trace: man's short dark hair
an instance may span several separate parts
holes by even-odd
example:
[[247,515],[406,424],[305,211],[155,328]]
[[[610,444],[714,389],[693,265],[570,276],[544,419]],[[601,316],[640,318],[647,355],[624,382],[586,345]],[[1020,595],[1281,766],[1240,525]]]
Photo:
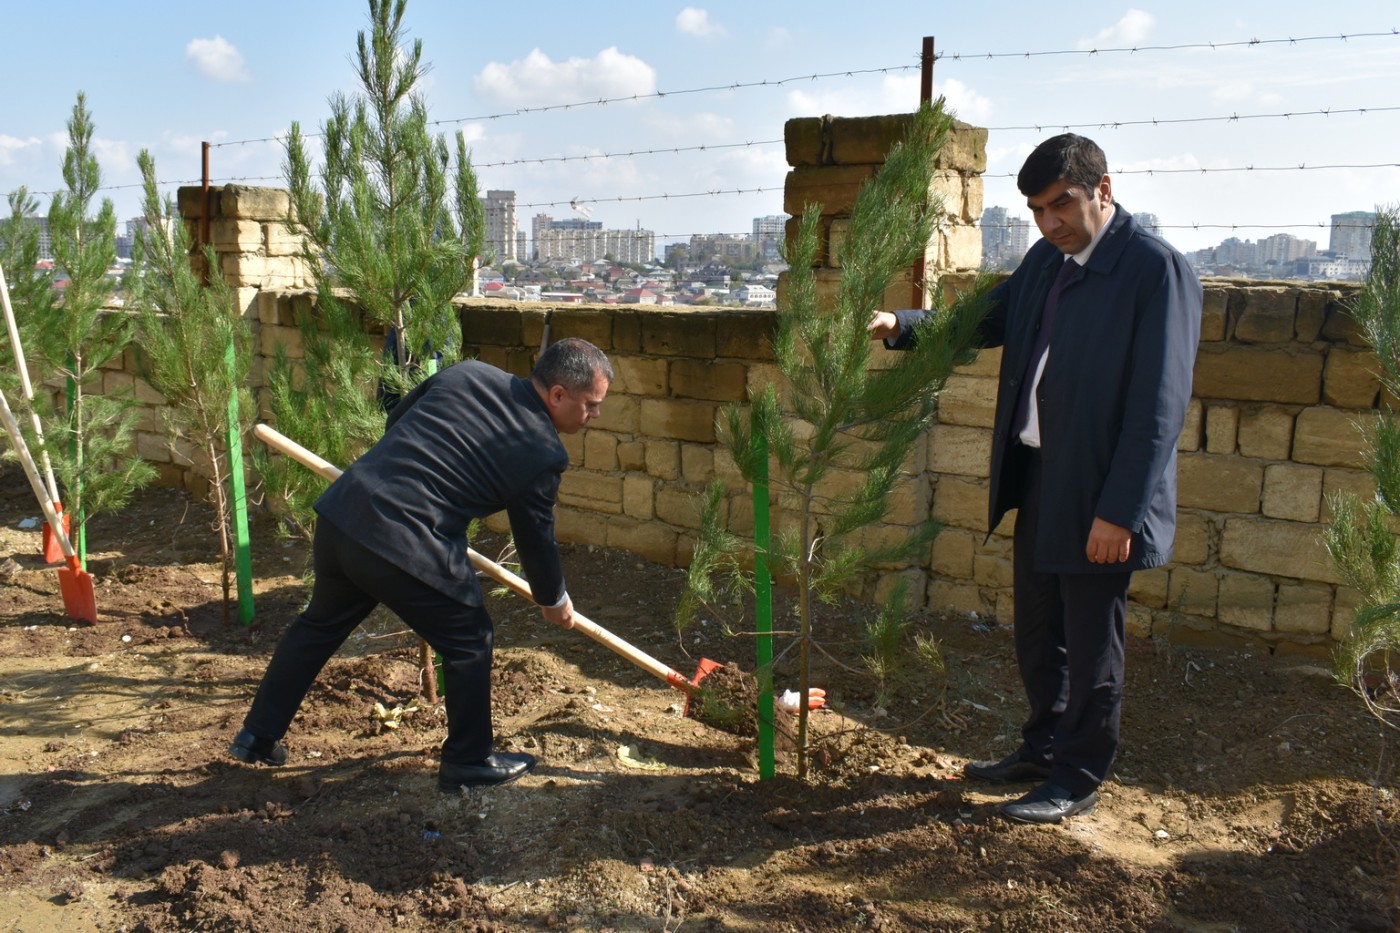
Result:
[[596,377],[600,375],[611,384],[614,377],[613,369],[607,357],[600,349],[583,339],[570,337],[562,339],[548,347],[541,355],[531,373],[531,379],[546,389],[558,384],[572,395],[592,387]]
[[1046,140],[1037,146],[1026,160],[1017,177],[1018,190],[1026,197],[1033,197],[1061,179],[1067,179],[1071,184],[1084,188],[1086,195],[1096,190],[1107,171],[1106,157],[1100,147],[1090,139],[1074,134],[1066,133]]

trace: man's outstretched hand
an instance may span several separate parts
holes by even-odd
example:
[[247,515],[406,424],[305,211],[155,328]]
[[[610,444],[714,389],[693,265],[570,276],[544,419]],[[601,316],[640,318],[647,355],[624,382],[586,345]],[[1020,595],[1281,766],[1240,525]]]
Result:
[[868,332],[872,339],[878,339],[883,340],[897,336],[899,332],[899,324],[896,315],[887,311],[878,311],[873,314],[867,327]]
[[571,598],[566,592],[563,604],[557,607],[540,607],[542,614],[546,620],[564,629],[572,629],[574,625],[574,610]]

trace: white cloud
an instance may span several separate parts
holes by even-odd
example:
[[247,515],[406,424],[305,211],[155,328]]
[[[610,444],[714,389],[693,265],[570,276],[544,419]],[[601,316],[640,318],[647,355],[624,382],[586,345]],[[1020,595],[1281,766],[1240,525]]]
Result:
[[1085,49],[1116,47],[1130,47],[1140,42],[1148,36],[1156,21],[1150,13],[1136,9],[1130,9],[1118,22],[1100,31],[1091,38],[1079,41],[1078,48]]
[[240,82],[250,80],[242,53],[232,44],[219,35],[211,39],[193,39],[185,46],[186,58],[191,61],[201,73],[218,81],[229,82]]
[[708,11],[700,8],[686,7],[676,17],[676,27],[679,32],[699,38],[717,38],[724,37],[727,33],[722,25],[710,22]]
[[14,164],[15,157],[42,146],[42,140],[35,137],[23,138],[0,134],[0,164],[9,165]]
[[[792,90],[787,95],[788,113],[798,116],[811,116],[829,113],[841,117],[853,117],[877,114],[910,113],[917,109],[919,102],[919,75],[886,75],[875,85],[862,88],[854,87],[824,91]],[[934,95],[945,97],[948,105],[963,122],[983,124],[993,112],[993,101],[968,85],[954,79],[935,83]]]
[[475,78],[475,88],[484,98],[494,103],[521,106],[558,104],[589,100],[651,94],[656,90],[656,70],[642,59],[622,53],[614,46],[603,50],[592,58],[573,58],[557,63],[536,47],[524,59],[505,64],[496,62],[488,63]]

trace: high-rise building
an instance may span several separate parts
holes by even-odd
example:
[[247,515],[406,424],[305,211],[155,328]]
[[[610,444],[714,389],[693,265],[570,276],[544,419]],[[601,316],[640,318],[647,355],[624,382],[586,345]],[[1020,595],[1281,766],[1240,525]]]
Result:
[[603,229],[601,222],[575,218],[555,221],[549,215],[539,214],[532,219],[534,258],[540,260],[577,261],[593,261],[610,257],[614,262],[631,263],[650,263],[655,261],[655,236],[653,231],[639,228],[632,230]]
[[1316,252],[1316,242],[1298,238],[1286,233],[1279,233],[1263,239],[1259,242],[1261,260],[1265,264],[1279,265],[1314,256]]
[[1161,225],[1158,217],[1155,213],[1145,212],[1138,212],[1133,215],[1134,219],[1140,227],[1158,236],[1162,235]]
[[516,238],[517,230],[516,207],[516,195],[514,191],[496,190],[488,190],[481,202],[485,215],[484,245],[486,250],[493,255],[497,263],[516,259]]
[[763,260],[769,262],[781,259],[788,215],[767,215],[767,216],[753,218],[753,236],[758,243],[759,251]]
[[982,267],[992,269],[1014,268],[1024,256],[1030,244],[1030,223],[1023,218],[1011,217],[1007,209],[999,206],[985,208],[979,224],[982,238]]
[[1354,259],[1370,260],[1373,230],[1377,220],[1376,212],[1353,211],[1331,216],[1331,225],[1329,251],[1336,256],[1343,256]]

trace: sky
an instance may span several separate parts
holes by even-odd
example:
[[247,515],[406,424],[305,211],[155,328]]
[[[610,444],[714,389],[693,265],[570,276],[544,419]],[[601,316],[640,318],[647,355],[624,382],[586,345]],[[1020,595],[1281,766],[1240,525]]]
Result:
[[[492,3],[408,0],[405,24],[432,68],[420,89],[438,133],[465,135],[482,189],[515,190],[522,229],[536,213],[600,220],[606,228],[650,228],[660,244],[699,233],[750,233],[754,217],[782,213],[785,120],[826,114],[848,117],[912,111],[918,104],[921,38],[935,39],[934,87],[962,121],[989,129],[983,201],[1029,219],[1014,173],[1037,142],[1068,129],[1097,140],[1107,153],[1115,197],[1128,211],[1156,213],[1167,239],[1188,252],[1234,237],[1255,241],[1282,231],[1327,245],[1331,214],[1400,204],[1400,7],[1392,0],[1352,0],[1337,4],[1250,0],[1049,4],[751,0]],[[61,186],[67,122],[80,90],[92,114],[105,191],[123,220],[139,213],[137,154],[148,148],[163,184],[199,183],[202,141],[211,142],[211,181],[283,186],[283,138],[295,120],[307,134],[320,131],[331,95],[357,93],[353,56],[358,32],[368,29],[367,3],[356,0],[243,0],[239,4],[92,0],[0,0],[7,34],[0,72],[6,92],[0,118],[0,194],[26,185],[47,212],[50,193]]]

